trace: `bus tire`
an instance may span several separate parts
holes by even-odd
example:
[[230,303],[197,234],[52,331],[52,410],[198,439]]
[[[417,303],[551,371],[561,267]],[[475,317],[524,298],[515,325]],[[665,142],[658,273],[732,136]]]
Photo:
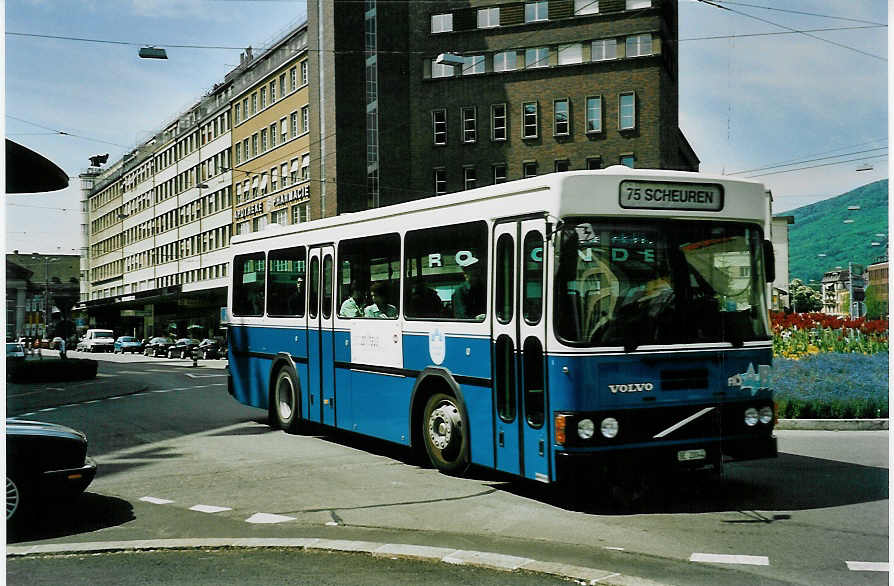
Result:
[[301,428],[299,383],[289,368],[283,367],[277,373],[271,395],[271,416],[275,422],[275,426],[291,434],[299,433]]
[[422,432],[424,444],[431,463],[440,471],[449,474],[460,474],[468,468],[469,464],[468,428],[456,399],[452,396],[442,393],[436,393],[431,396],[426,403],[423,413],[422,422]]

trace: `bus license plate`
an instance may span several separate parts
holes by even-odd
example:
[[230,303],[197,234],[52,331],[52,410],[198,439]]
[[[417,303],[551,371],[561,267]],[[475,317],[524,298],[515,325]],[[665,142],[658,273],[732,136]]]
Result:
[[706,449],[694,449],[692,450],[683,450],[679,451],[677,455],[678,461],[683,462],[691,461],[696,460],[704,460],[706,457]]

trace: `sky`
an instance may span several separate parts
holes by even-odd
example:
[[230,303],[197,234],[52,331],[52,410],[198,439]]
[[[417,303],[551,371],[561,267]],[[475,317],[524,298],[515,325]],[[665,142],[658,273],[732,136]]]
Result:
[[[4,207],[7,251],[77,254],[80,248],[79,174],[89,166],[88,156],[107,153],[114,162],[193,104],[239,62],[239,54],[247,45],[260,50],[306,19],[306,2],[285,0],[5,0],[5,95],[1,104],[5,136],[51,159],[71,176],[69,188],[48,194],[7,195]],[[679,125],[700,159],[702,172],[757,178],[773,190],[775,214],[807,205],[888,176],[888,3],[883,0],[717,0],[710,4],[697,0],[679,0]],[[168,61],[138,59],[138,48],[147,44],[167,48]],[[22,34],[73,37],[106,41],[102,43],[34,37]],[[209,46],[226,48],[176,48],[171,45]]]

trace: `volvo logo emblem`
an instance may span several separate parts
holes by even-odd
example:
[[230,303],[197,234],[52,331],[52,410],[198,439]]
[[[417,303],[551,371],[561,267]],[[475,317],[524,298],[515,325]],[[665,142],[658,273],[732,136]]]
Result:
[[647,391],[652,391],[655,386],[651,383],[648,382],[644,383],[634,383],[615,385],[607,385],[613,394],[620,393],[630,393]]

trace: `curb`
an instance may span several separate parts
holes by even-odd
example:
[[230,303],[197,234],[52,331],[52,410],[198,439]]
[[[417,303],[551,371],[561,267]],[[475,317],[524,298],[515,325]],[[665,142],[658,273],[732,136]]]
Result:
[[658,582],[605,570],[537,560],[495,553],[403,544],[389,544],[376,542],[312,538],[213,538],[209,539],[167,539],[103,542],[59,543],[25,546],[7,545],[7,558],[41,555],[124,552],[220,548],[291,548],[309,551],[315,550],[360,553],[378,557],[399,558],[469,566],[505,572],[522,571],[551,575],[592,585],[605,584],[616,586],[663,586]]
[[778,430],[813,430],[836,431],[876,431],[889,429],[889,419],[779,419],[774,428]]

